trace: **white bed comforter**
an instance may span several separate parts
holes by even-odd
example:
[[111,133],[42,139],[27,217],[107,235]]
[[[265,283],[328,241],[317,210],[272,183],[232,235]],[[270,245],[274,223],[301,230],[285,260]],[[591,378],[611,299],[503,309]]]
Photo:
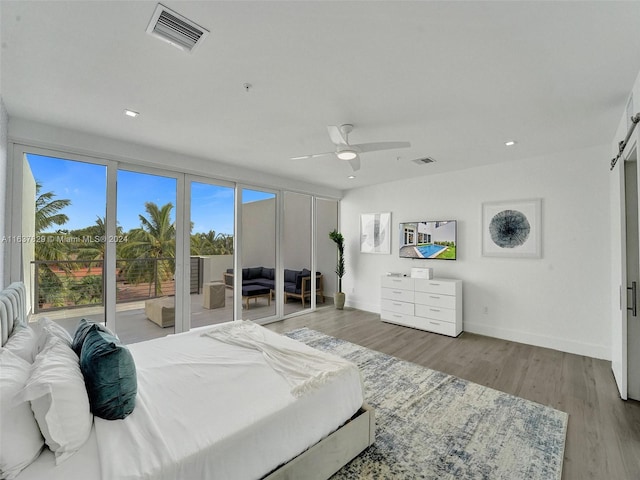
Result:
[[356,412],[363,402],[360,374],[356,366],[342,359],[322,353],[305,345],[248,322],[231,322],[201,330],[131,345],[138,373],[138,396],[135,411],[124,420],[110,421],[95,418],[95,429],[102,480],[149,479],[244,479],[259,478],[282,463],[294,457],[336,429]]

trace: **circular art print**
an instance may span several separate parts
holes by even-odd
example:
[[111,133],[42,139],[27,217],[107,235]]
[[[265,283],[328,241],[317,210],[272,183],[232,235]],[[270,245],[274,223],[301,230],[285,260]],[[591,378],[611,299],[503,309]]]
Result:
[[483,204],[483,222],[482,255],[489,256],[522,257],[541,258],[541,199],[533,199],[508,202],[491,202]]
[[531,230],[531,226],[526,216],[521,212],[517,210],[512,210],[504,210],[494,215],[489,224],[489,231],[492,241],[501,248],[513,248],[523,245],[529,237]]

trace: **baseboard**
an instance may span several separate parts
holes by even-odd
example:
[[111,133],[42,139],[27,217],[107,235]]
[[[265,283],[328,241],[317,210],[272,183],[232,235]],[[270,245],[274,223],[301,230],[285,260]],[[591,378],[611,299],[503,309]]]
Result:
[[[602,345],[591,344],[553,337],[491,326],[463,321],[463,325],[464,331],[502,339],[556,350],[568,353],[580,355],[598,359],[611,361],[611,354],[610,349]],[[372,304],[360,301],[356,298],[347,298],[346,306],[357,309],[380,314],[380,304]]]
[[611,360],[610,350],[604,346],[600,345],[591,344],[542,335],[473,323],[464,321],[464,331],[502,339],[556,350],[564,352],[606,360]]

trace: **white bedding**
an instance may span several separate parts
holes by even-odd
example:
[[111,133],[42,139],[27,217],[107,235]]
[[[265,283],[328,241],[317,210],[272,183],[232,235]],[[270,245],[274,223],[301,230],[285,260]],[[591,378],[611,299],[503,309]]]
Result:
[[[356,366],[337,357],[328,356],[300,343],[258,326],[260,332],[276,352],[297,352],[309,361],[328,364],[335,372],[325,381],[313,383],[313,389],[294,395],[292,386],[300,383],[300,377],[292,384],[291,378],[299,373],[273,369],[273,355],[263,353],[264,348],[247,348],[222,341],[202,333],[229,327],[227,323],[129,346],[138,371],[138,396],[135,411],[124,420],[108,421],[97,418],[90,438],[81,451],[56,468],[48,450],[19,476],[19,480],[86,478],[107,480],[200,478],[205,479],[258,479],[313,445],[340,426],[356,412],[364,401],[359,371]],[[288,354],[279,359],[289,363],[292,357]],[[235,322],[234,328],[241,327],[242,322]]]

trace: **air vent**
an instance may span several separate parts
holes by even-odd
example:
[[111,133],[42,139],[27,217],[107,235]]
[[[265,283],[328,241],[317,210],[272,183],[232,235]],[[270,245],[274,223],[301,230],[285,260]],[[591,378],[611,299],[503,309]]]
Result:
[[412,162],[417,164],[420,165],[432,163],[436,162],[436,160],[431,157],[427,157],[423,158],[412,160]]
[[169,9],[161,4],[158,4],[149,24],[146,31],[150,34],[157,37],[186,52],[192,52],[202,42],[209,32],[181,15]]

